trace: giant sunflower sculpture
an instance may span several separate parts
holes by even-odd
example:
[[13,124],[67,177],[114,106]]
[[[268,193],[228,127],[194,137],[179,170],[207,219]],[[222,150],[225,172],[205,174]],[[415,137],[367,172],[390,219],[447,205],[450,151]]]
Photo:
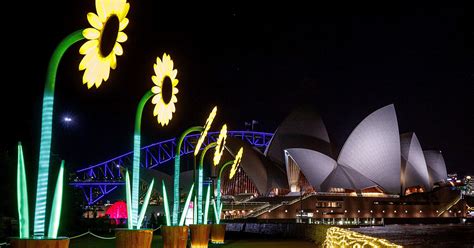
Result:
[[235,174],[236,174],[237,170],[238,167],[241,161],[243,154],[243,147],[241,147],[238,152],[234,160],[234,164],[233,162],[229,176],[229,179],[232,179]]
[[221,158],[224,151],[227,134],[227,127],[225,123],[224,125],[223,125],[218,138],[213,159],[214,165],[215,166],[219,164]]
[[173,68],[173,62],[170,57],[170,56],[165,53],[164,52],[162,60],[158,56],[155,64],[154,65],[154,70],[156,75],[152,75],[152,81],[157,85],[152,88],[152,92],[157,95],[153,96],[152,102],[155,106],[153,114],[157,117],[158,122],[163,126],[167,125],[172,118],[172,116],[176,109],[174,104],[177,103],[177,99],[176,95],[179,91],[177,87],[179,80],[176,78],[177,74],[177,70]]
[[204,128],[198,141],[196,145],[196,147],[194,153],[195,157],[199,152],[200,148],[206,137],[208,132],[211,127],[213,121],[216,115],[217,111],[217,106],[215,106],[211,112],[207,120],[206,121]]
[[110,72],[110,68],[115,69],[117,65],[117,60],[116,56],[122,56],[123,50],[121,44],[127,40],[127,36],[123,31],[127,26],[129,21],[126,17],[130,7],[126,0],[96,0],[96,8],[97,14],[91,12],[87,14],[87,18],[92,28],[86,28],[83,32],[83,36],[89,40],[82,45],[79,51],[84,56],[80,63],[79,68],[80,71],[85,70],[83,76],[83,84],[87,84],[87,88],[91,88],[94,84],[98,88],[104,80],[104,82],[108,80]]

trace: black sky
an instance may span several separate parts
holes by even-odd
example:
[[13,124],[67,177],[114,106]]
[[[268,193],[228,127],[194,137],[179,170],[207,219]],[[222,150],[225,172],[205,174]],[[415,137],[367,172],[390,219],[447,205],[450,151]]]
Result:
[[[166,51],[174,59],[178,74],[180,91],[176,114],[169,127],[160,128],[152,116],[152,104],[146,106],[142,131],[144,144],[176,136],[188,126],[203,123],[213,105],[219,105],[219,122],[225,122],[234,130],[245,128],[243,123],[253,119],[259,121],[256,129],[272,132],[293,108],[304,103],[320,111],[333,143],[340,147],[358,123],[372,111],[391,103],[395,104],[401,133],[415,131],[424,149],[438,149],[443,151],[449,172],[474,173],[471,157],[474,152],[473,136],[474,6],[461,3],[454,5],[401,4],[388,6],[325,6],[321,5],[261,6],[235,3],[231,6],[191,6],[183,2],[164,4],[159,1],[131,1],[130,24],[125,30],[129,38],[123,45],[125,54],[118,58],[118,67],[100,88],[88,90],[81,82],[82,74],[77,68],[82,56],[78,54],[79,44],[71,47],[60,64],[56,87],[53,151],[75,168],[95,163],[131,150],[134,115],[137,103],[145,91],[152,86],[153,62]],[[62,38],[75,30],[88,27],[86,12],[95,12],[94,1],[90,0],[55,1],[7,3],[5,9],[18,18],[2,17],[3,60],[2,75],[2,121],[4,129],[0,144],[2,159],[16,157],[16,142],[23,141],[27,163],[34,169],[38,158],[41,102],[47,65],[52,52]],[[69,112],[76,121],[67,128],[58,119]]]

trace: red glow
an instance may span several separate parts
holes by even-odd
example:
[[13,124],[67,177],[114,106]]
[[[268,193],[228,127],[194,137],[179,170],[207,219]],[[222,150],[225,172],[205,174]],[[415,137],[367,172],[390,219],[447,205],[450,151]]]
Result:
[[127,212],[127,206],[125,202],[123,201],[118,201],[116,202],[106,210],[106,215],[109,215],[110,219],[125,219],[128,217]]

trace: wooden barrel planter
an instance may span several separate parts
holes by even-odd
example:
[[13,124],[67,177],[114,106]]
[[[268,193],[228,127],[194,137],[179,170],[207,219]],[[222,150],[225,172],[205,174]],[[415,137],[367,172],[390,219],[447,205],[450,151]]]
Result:
[[120,248],[127,248],[131,247],[138,248],[150,248],[153,236],[153,229],[140,229],[134,230],[118,228],[119,229],[115,229],[115,235],[116,239],[115,243],[115,247]]
[[225,238],[225,236],[226,224],[212,224],[211,231],[211,243],[216,244],[224,244]]
[[65,237],[59,237],[55,239],[29,239],[11,238],[10,242],[12,247],[15,248],[68,248],[69,246],[69,238]]
[[163,247],[166,248],[186,248],[187,246],[188,235],[189,227],[187,226],[161,226],[161,231],[163,239]]
[[191,247],[194,248],[207,248],[208,246],[210,233],[211,229],[211,225],[205,224],[199,224],[197,225],[190,225],[191,233]]

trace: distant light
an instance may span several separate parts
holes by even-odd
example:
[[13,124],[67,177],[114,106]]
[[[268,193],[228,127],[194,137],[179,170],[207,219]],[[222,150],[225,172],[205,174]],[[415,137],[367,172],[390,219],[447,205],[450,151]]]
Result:
[[285,210],[285,213],[289,212],[287,211],[289,210]]
[[471,178],[471,176],[467,176],[466,179],[470,180]]
[[385,213],[385,210],[382,210],[382,213]]
[[344,213],[347,213],[347,210],[344,210]]
[[418,211],[421,213],[422,213],[422,210]]
[[357,210],[358,213],[360,213],[360,210]]
[[370,213],[373,213],[373,210],[370,210]]
[[72,122],[72,118],[68,116],[67,116],[63,118],[63,121],[68,122]]

